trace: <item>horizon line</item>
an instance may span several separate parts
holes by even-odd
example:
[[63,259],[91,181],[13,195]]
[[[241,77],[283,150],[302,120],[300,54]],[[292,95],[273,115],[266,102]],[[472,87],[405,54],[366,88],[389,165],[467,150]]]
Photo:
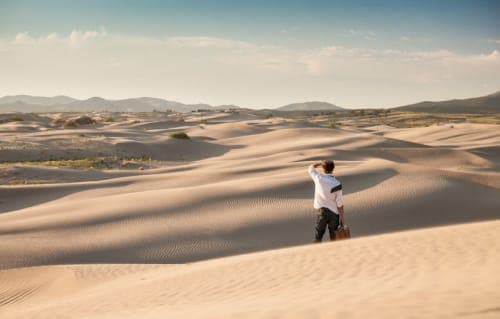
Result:
[[63,97],[70,98],[79,101],[85,101],[93,98],[97,98],[109,101],[118,101],[135,99],[146,98],[151,98],[160,99],[169,102],[181,103],[188,106],[201,105],[207,105],[211,107],[234,106],[245,109],[245,108],[257,110],[274,109],[293,104],[310,103],[318,102],[322,103],[326,103],[345,109],[387,109],[427,102],[440,102],[456,100],[463,100],[484,97],[500,93],[500,89],[485,95],[465,97],[466,98],[454,98],[439,100],[426,100],[424,99],[403,105],[379,107],[366,107],[362,106],[354,107],[341,106],[329,101],[321,100],[316,100],[296,101],[278,106],[260,107],[256,107],[244,106],[232,103],[216,104],[212,104],[204,102],[191,103],[187,103],[156,96],[141,96],[122,98],[108,98],[96,95],[85,98],[76,98],[72,96],[64,94],[60,94],[48,96],[42,95],[20,94],[7,94],[0,97],[0,99],[7,97],[25,96],[30,97],[52,98]]

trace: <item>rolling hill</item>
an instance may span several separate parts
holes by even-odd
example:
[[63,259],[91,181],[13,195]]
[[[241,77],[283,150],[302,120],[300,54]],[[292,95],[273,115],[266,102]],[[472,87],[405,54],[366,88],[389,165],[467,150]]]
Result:
[[62,95],[51,97],[34,96],[26,95],[8,95],[0,98],[0,104],[12,104],[21,102],[25,104],[38,105],[59,105],[68,104],[77,101],[76,99],[66,96]]
[[495,93],[481,97],[462,99],[456,99],[444,101],[426,101],[414,104],[393,108],[393,110],[404,111],[440,113],[460,113],[483,114],[489,114],[500,113],[500,91]]
[[[240,107],[235,105],[224,105],[214,106],[207,104],[189,104],[152,97],[144,97],[115,100],[110,100],[99,97],[92,97],[88,99],[81,100],[62,95],[53,97],[48,97],[24,95],[8,95],[0,98],[0,112],[81,112],[100,111],[123,112],[144,112],[172,110],[178,112],[189,112],[200,109],[211,109],[215,110],[226,109],[235,109]],[[488,114],[500,113],[500,91],[492,94],[480,97],[464,99],[457,99],[442,101],[428,101],[392,108],[392,110],[401,111],[439,113],[455,113]],[[297,112],[320,111],[340,111],[346,109],[330,103],[318,101],[310,101],[285,105],[274,109],[266,109],[270,111]]]
[[84,100],[80,100],[65,96],[46,97],[23,95],[15,95],[13,96],[5,96],[0,99],[0,112],[80,112],[101,111],[124,112],[150,112],[155,110],[162,111],[170,110],[178,112],[189,112],[200,109],[230,109],[238,108],[238,106],[232,105],[213,106],[206,104],[188,104],[156,98],[148,97],[133,98],[117,100],[110,100],[99,97],[93,97]]

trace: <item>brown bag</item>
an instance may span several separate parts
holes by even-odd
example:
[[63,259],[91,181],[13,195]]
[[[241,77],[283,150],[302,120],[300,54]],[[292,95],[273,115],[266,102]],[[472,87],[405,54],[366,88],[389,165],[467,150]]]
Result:
[[346,225],[342,226],[340,226],[335,232],[335,240],[339,240],[346,239],[350,238],[350,230],[348,226]]

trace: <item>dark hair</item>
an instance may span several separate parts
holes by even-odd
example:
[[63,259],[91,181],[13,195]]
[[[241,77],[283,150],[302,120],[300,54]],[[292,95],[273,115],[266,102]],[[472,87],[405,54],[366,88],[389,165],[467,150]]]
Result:
[[334,162],[331,160],[325,160],[323,161],[322,162],[322,167],[325,173],[328,174],[332,173],[335,166]]

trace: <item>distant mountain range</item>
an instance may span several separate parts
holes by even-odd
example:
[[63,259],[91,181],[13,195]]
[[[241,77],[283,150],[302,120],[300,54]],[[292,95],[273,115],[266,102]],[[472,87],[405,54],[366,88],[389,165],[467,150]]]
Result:
[[5,96],[0,99],[0,104],[7,104],[21,102],[26,104],[39,105],[59,105],[68,104],[77,101],[76,99],[67,96],[59,95],[61,96],[47,97],[36,96],[22,95],[14,95],[10,96]]
[[310,101],[312,102],[295,103],[286,105],[276,108],[276,110],[283,111],[308,111],[313,110],[317,111],[322,110],[326,110],[333,111],[338,110],[342,110],[344,109],[340,107],[330,103],[324,102],[314,101]]
[[81,112],[100,111],[123,112],[150,112],[154,110],[161,111],[170,110],[178,112],[189,112],[200,109],[227,109],[238,108],[238,106],[232,105],[227,105],[213,106],[206,104],[185,104],[178,102],[165,100],[159,98],[145,97],[116,100],[109,100],[98,97],[93,97],[83,100],[76,99],[66,96],[45,97],[24,95],[17,95],[13,96],[5,96],[0,98],[0,112],[8,112],[12,111],[25,112]]
[[[214,110],[227,109],[241,108],[235,105],[226,105],[212,106],[208,104],[186,104],[179,102],[166,100],[161,98],[145,97],[116,100],[109,100],[98,97],[94,97],[83,100],[76,99],[66,96],[45,97],[24,95],[15,95],[13,96],[5,96],[0,98],[0,112],[81,112],[100,111],[123,112],[150,112],[154,110],[161,111],[171,110],[177,112],[189,112],[200,109],[210,109]],[[500,113],[500,91],[495,93],[481,97],[432,102],[428,101],[392,108],[392,110],[401,111],[444,113],[468,113],[485,114]],[[279,111],[297,111],[301,112],[314,111],[340,111],[345,109],[330,103],[317,101],[309,101],[311,102],[295,103],[282,106],[272,110]]]
[[393,110],[402,111],[424,112],[439,113],[464,113],[487,114],[500,113],[500,91],[495,93],[481,97],[462,99],[456,99],[444,101],[436,101],[438,102],[427,101],[409,105],[393,108]]

